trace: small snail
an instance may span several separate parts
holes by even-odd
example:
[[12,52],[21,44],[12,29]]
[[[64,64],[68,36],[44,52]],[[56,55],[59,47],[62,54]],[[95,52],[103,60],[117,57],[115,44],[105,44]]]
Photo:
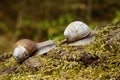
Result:
[[65,40],[63,41],[65,41],[69,44],[67,45],[74,46],[85,45],[90,43],[94,41],[95,40],[94,31],[93,31],[88,27],[89,26],[84,23],[80,21],[75,21],[71,23],[67,26],[67,27],[64,32]]
[[13,51],[13,55],[16,61],[19,63],[23,62],[25,60],[31,55],[35,52],[37,53],[35,54],[43,54],[49,51],[54,48],[55,48],[55,45],[53,41],[51,40],[50,40],[43,42],[39,43],[35,43],[31,40],[27,39],[22,39],[18,41],[17,41],[14,46]]

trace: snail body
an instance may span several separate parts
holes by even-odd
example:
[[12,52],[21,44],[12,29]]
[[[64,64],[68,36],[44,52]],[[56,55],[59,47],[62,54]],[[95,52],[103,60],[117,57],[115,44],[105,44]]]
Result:
[[64,32],[64,35],[66,40],[69,44],[67,45],[70,45],[73,46],[71,45],[76,46],[81,45],[88,44],[95,40],[95,36],[93,35],[93,31],[90,29],[88,25],[80,21],[75,21],[71,23],[70,23],[67,27]]
[[53,40],[48,40],[43,42],[37,43],[36,42],[37,47],[37,51],[36,54],[41,55],[45,53],[50,51],[51,50],[57,46],[55,45]]
[[[13,55],[15,59],[18,63],[21,63],[25,60],[31,55],[35,52],[35,54],[43,54],[49,51],[55,47],[55,45],[53,41],[51,40],[46,41],[41,43],[35,43],[31,40],[27,39],[22,39],[18,41],[17,41],[14,46],[13,51]],[[48,47],[51,46],[53,47]]]

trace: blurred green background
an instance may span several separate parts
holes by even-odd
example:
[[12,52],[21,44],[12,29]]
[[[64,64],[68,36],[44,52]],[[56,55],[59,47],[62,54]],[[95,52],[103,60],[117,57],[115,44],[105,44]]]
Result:
[[120,0],[0,0],[0,54],[5,52],[6,50],[10,50],[14,43],[18,40],[23,38],[27,38],[36,41],[34,42],[39,42],[51,39],[58,41],[62,40],[64,38],[63,33],[67,25],[73,21],[78,20],[82,21],[89,25],[92,29],[97,26],[103,26],[109,23],[115,23],[119,21],[120,19]]

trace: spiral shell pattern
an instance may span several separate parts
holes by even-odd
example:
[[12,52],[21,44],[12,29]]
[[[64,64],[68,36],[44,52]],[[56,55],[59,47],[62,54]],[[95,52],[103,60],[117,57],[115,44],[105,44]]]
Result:
[[22,39],[18,41],[17,41],[14,46],[13,55],[17,62],[21,63],[23,61],[29,57],[37,48],[36,44],[32,41],[28,39]]
[[91,30],[91,29],[88,27],[89,26],[84,23],[80,21],[75,21],[71,23],[67,26],[67,27],[64,32],[64,35],[68,42],[74,42],[79,40],[85,37],[89,34],[90,34]]

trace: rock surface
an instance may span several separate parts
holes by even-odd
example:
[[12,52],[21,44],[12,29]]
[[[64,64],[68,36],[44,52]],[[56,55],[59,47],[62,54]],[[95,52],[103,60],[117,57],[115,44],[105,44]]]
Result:
[[[43,55],[37,55],[33,56],[28,59],[22,64],[17,64],[14,60],[12,56],[8,56],[12,54],[9,51],[4,57],[0,57],[0,79],[3,80],[13,80],[17,79],[21,80],[26,79],[32,80],[30,79],[39,80],[49,80],[53,79],[60,80],[101,80],[111,80],[109,79],[119,80],[120,78],[120,71],[119,73],[120,67],[120,36],[119,38],[120,33],[119,28],[120,30],[120,24],[116,24],[118,25],[109,25],[105,27],[102,27],[98,29],[96,34],[96,38],[95,42],[89,45],[85,46],[74,47],[70,46],[66,46],[66,44],[62,45],[58,45],[57,48],[56,48],[48,53]],[[1,55],[2,56],[5,54]],[[109,42],[110,40],[110,44]]]

